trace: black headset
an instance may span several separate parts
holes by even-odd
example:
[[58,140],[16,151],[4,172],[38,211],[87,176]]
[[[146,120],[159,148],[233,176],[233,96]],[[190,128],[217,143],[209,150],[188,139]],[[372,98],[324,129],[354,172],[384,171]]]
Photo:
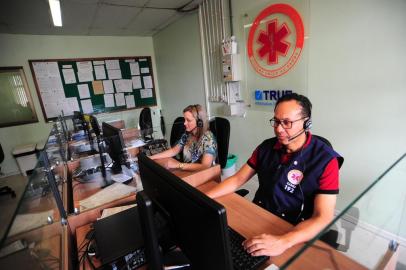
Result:
[[197,105],[193,105],[196,111],[196,126],[200,128],[202,128],[204,124],[202,119],[200,119],[199,114],[198,105],[196,104]]
[[311,129],[312,125],[312,121],[310,117],[310,115],[303,123],[303,128],[305,131],[309,131]]

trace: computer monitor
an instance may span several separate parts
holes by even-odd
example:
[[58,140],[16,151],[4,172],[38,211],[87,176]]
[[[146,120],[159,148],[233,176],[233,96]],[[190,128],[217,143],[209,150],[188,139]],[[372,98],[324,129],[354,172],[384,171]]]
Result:
[[83,114],[79,111],[75,111],[74,110],[72,119],[74,130],[77,131],[81,129],[83,129]]
[[193,269],[233,269],[229,241],[227,220],[225,208],[221,205],[150,159],[143,154],[139,154],[138,159],[140,174],[144,190],[157,208],[168,214],[168,221],[176,239],[178,245],[190,261]]
[[122,171],[121,165],[124,165],[126,161],[124,154],[125,145],[121,130],[107,123],[103,122],[102,124],[103,136],[105,142],[107,146],[107,152],[110,156],[113,161],[113,165],[111,169],[112,169],[113,174],[121,173]]
[[155,225],[154,212],[152,202],[144,191],[137,192],[136,198],[138,211],[141,225],[141,229],[143,234],[145,253],[148,264],[148,270],[163,270],[164,268],[158,240],[158,235],[157,230]]
[[101,132],[100,127],[98,121],[96,117],[92,115],[90,115],[90,124],[94,133],[98,139],[99,137],[100,139]]

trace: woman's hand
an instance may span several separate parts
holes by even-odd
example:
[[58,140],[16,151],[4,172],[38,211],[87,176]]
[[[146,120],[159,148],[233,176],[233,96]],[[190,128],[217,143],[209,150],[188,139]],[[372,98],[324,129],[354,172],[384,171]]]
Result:
[[166,167],[168,169],[175,169],[179,168],[180,164],[180,162],[174,159],[171,158],[167,160]]

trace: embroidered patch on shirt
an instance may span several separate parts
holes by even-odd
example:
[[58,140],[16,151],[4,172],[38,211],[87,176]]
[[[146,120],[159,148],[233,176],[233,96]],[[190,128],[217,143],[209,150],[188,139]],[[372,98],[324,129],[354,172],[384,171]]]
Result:
[[300,171],[296,169],[292,169],[294,170],[290,170],[287,175],[288,181],[295,185],[298,185],[301,181],[303,178],[303,173]]

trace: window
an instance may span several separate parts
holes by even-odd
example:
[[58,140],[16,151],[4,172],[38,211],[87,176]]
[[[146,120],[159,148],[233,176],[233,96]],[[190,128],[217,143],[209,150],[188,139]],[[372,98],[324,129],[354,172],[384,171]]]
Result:
[[38,120],[27,83],[23,67],[0,67],[0,127],[5,127],[37,122]]

